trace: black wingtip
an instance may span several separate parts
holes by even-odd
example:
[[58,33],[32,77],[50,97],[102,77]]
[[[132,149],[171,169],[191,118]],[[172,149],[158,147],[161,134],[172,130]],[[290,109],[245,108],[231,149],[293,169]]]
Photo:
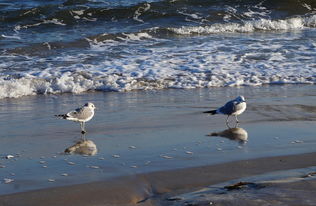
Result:
[[212,110],[210,111],[206,111],[202,113],[207,113],[213,115],[217,114],[216,113],[216,110]]
[[68,116],[64,114],[59,114],[61,115],[53,115],[58,118],[66,119]]

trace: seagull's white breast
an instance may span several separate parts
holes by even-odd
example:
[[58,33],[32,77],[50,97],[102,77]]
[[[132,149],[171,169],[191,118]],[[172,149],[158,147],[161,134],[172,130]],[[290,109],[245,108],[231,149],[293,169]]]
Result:
[[231,114],[236,116],[242,114],[246,109],[246,102],[241,102],[243,103],[238,103],[240,104],[236,105],[236,111],[233,113]]

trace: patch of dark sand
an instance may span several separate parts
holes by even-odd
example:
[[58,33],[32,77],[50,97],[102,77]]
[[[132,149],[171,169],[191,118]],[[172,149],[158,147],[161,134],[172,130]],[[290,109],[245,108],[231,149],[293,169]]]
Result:
[[[268,174],[264,175],[260,175],[259,179],[262,178],[267,180],[261,181],[260,180],[254,181],[249,181],[249,179],[245,181],[241,181],[231,184],[227,183],[223,183],[219,185],[213,185],[196,191],[168,198],[168,202],[164,205],[176,206],[189,205],[201,206],[206,205],[229,206],[233,205],[250,206],[276,206],[280,205],[295,206],[299,205],[302,206],[310,206],[315,205],[316,201],[315,191],[316,193],[316,179],[312,172],[302,176],[295,174],[295,176],[287,176],[294,171],[283,171],[283,175],[278,172],[278,179],[275,179]],[[315,171],[316,167],[303,169],[305,170],[312,169]],[[300,172],[304,172],[305,171],[299,170]],[[266,178],[272,178],[269,180]]]
[[[191,168],[149,173],[117,178],[111,180],[99,182],[46,189],[0,196],[0,206],[37,206],[41,205],[50,206],[65,206],[63,205],[90,206],[109,205],[113,206],[126,205],[177,205],[190,204],[185,202],[173,201],[167,201],[172,197],[200,189],[207,186],[217,184],[231,180],[248,177],[274,171],[277,171],[311,167],[316,165],[315,153],[263,158],[239,161],[214,165]],[[310,200],[302,194],[306,191],[306,196],[310,197],[311,191],[315,191],[315,180],[310,181],[293,182],[281,184],[276,184],[275,189],[270,190],[266,193],[273,195],[267,205],[298,205],[296,198],[290,198],[295,191],[294,188],[301,191],[301,200]],[[258,192],[249,199],[246,199],[248,193],[242,193],[246,197],[237,194],[230,199],[225,199],[217,204],[229,205],[229,201],[233,201],[235,205],[263,205],[264,199],[262,203],[256,202],[262,193]],[[280,188],[284,188],[281,193],[272,192]],[[269,187],[264,187],[255,191],[263,191]],[[202,205],[206,202],[197,202],[197,205]],[[245,189],[255,189],[248,185]],[[232,190],[233,193],[244,190]],[[303,205],[306,203],[301,201],[299,205]],[[304,175],[313,174],[313,172],[309,172]],[[250,203],[244,204],[244,199]],[[315,204],[314,198],[310,199]],[[304,178],[303,175],[299,178]]]

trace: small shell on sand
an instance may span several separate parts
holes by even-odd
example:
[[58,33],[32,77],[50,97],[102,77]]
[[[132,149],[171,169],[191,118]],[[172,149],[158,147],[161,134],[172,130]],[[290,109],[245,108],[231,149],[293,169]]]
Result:
[[8,155],[4,158],[9,159],[11,159],[15,157],[12,155]]
[[61,174],[61,176],[70,176],[66,173],[62,173],[64,174]]
[[130,149],[136,149],[136,146],[130,145],[132,146],[129,146]]
[[45,161],[39,161],[40,164],[45,164],[47,162]]
[[3,165],[0,165],[0,168],[5,168],[7,166]]
[[168,159],[173,159],[173,157],[166,155],[159,155],[163,158]]
[[99,169],[101,167],[97,166],[87,166],[90,168],[95,169]]
[[75,163],[70,161],[66,163],[70,164],[68,165],[75,165]]
[[139,167],[135,165],[133,165],[129,167],[133,168],[137,168]]
[[115,158],[120,158],[120,155],[115,154],[113,155],[111,156]]
[[49,182],[55,182],[55,179],[50,179],[52,178],[48,179]]
[[193,152],[189,151],[185,151],[186,154],[191,154],[192,156]]
[[291,142],[293,144],[299,143],[303,143],[304,142],[300,140],[296,140]]
[[14,182],[14,179],[8,178],[4,178],[4,180],[3,180],[5,184],[10,184],[8,183]]

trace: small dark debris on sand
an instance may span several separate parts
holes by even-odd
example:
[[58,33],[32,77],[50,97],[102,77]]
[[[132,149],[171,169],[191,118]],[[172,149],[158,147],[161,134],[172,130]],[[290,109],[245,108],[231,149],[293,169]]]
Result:
[[223,187],[226,189],[230,191],[232,190],[247,189],[260,189],[266,187],[261,184],[254,183],[250,182],[239,182],[237,183]]

